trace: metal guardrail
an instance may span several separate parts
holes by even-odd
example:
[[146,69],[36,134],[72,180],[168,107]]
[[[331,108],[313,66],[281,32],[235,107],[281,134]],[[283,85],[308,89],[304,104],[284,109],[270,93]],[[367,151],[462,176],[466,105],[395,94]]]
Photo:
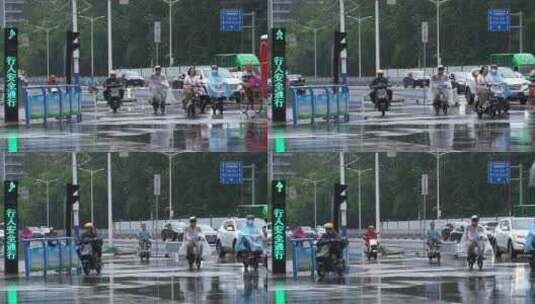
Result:
[[349,121],[349,107],[350,97],[348,87],[344,85],[310,85],[306,86],[294,86],[290,87],[292,99],[292,106],[293,124],[295,127],[300,119],[310,119],[312,125],[315,125],[317,118],[322,118],[329,122],[332,120],[336,121],[340,121],[340,116],[344,122]]
[[76,85],[39,85],[35,86],[26,86],[22,88],[23,92],[23,98],[25,110],[25,123],[28,128],[32,119],[43,118],[43,126],[48,127],[48,118],[56,118],[60,120],[66,119],[69,123],[74,115],[78,123],[82,120],[81,109],[81,97],[82,93],[80,87]]
[[[62,273],[64,266],[64,254],[68,254],[68,263],[66,266],[70,274],[73,267],[73,254],[75,245],[73,237],[58,237],[56,238],[42,238],[22,239],[24,258],[25,277],[29,279],[32,268],[32,251],[42,251],[43,271],[43,276],[47,276],[48,269],[51,265],[50,260],[51,254],[57,254],[58,260],[58,271]],[[32,242],[40,244],[40,247],[31,247]],[[50,246],[49,243],[55,243],[55,246]],[[75,261],[78,261],[77,257]]]

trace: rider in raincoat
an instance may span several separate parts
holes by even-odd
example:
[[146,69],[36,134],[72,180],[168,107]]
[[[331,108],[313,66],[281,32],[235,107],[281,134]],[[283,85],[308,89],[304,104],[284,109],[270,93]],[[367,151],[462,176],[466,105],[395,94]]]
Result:
[[534,240],[535,234],[535,221],[530,224],[528,233],[526,237],[526,242],[524,246],[524,252],[526,253],[530,253],[530,252],[535,250],[535,247],[533,243],[535,239]]
[[259,226],[254,223],[254,216],[248,214],[246,222],[238,232],[238,242],[236,247],[236,251],[239,256],[243,252],[263,252],[263,242],[261,230]]
[[211,72],[208,78],[208,85],[207,87],[208,95],[213,98],[227,98],[231,96],[232,92],[229,86],[225,81],[225,79],[221,72],[220,72],[218,67],[214,65],[211,69]]

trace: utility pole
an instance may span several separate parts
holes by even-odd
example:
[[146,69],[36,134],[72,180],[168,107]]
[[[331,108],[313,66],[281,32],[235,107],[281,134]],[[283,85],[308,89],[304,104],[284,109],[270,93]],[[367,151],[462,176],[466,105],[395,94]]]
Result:
[[[79,85],[79,65],[80,53],[79,48],[76,48],[73,53],[73,69],[74,83],[75,85]],[[72,30],[74,33],[78,32],[78,22],[77,15],[78,17],[77,6],[77,0],[72,0]],[[75,221],[75,232],[76,230],[76,219]]]
[[107,5],[107,19],[108,45],[108,75],[113,69],[113,55],[112,34],[112,11],[111,0],[108,0]]
[[520,12],[516,13],[509,14],[512,16],[518,16],[519,20],[519,25],[517,26],[511,26],[511,28],[520,30],[519,31],[519,52],[522,53],[524,52],[524,33],[523,16],[523,12]]
[[375,206],[376,212],[376,228],[377,232],[380,232],[381,228],[380,227],[380,187],[379,166],[379,154],[377,151],[375,154],[375,198],[376,202]]
[[108,238],[109,248],[113,247],[113,227],[112,206],[112,173],[111,158],[111,154],[109,151],[107,154],[107,168],[108,200]]
[[380,38],[379,17],[380,19],[379,12],[379,0],[375,0],[375,42],[376,50],[375,48],[376,55],[375,53],[376,61],[376,72],[380,69],[381,65],[380,60]]
[[[78,202],[72,206],[73,216],[73,221],[74,233],[75,239],[78,239],[79,225],[79,202]],[[74,185],[78,185],[77,164],[77,156],[76,152],[72,152],[72,184]]]
[[174,61],[173,56],[173,52],[172,33],[172,23],[173,15],[172,17],[173,9],[173,5],[179,2],[181,0],[161,0],[164,2],[168,4],[169,12],[169,67],[173,66]]
[[[347,49],[343,48],[340,54],[341,72],[342,78],[342,82],[344,85],[347,84]],[[345,33],[345,13],[344,0],[339,0],[340,16],[340,31],[341,33]],[[340,42],[345,45],[348,39],[344,38],[344,40]]]

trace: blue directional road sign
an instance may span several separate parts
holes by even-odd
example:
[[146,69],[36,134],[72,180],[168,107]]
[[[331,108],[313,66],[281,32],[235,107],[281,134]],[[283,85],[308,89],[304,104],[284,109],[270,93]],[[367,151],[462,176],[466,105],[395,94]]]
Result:
[[511,184],[511,165],[509,161],[492,161],[488,163],[488,184]]
[[243,184],[243,163],[240,161],[221,161],[220,164],[220,184]]
[[509,9],[490,9],[488,12],[488,30],[491,32],[506,32],[510,30],[511,21],[511,17]]
[[222,9],[220,12],[220,31],[236,31],[241,32],[243,27],[243,9]]

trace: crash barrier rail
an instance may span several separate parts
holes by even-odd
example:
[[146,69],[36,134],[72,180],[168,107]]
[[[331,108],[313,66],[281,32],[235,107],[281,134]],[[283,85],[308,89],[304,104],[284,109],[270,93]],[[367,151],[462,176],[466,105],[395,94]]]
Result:
[[73,237],[58,237],[54,238],[42,238],[22,239],[24,259],[25,278],[29,278],[31,271],[37,271],[42,270],[45,278],[49,269],[54,269],[60,273],[65,272],[70,274],[73,269],[78,269],[79,265],[79,260],[75,253],[75,243]]
[[[310,271],[310,275],[312,279],[315,279],[316,271],[316,239],[312,238],[301,238],[297,239],[293,238],[295,239],[290,239],[292,260],[292,274],[294,279],[298,279],[298,273],[301,265],[309,263]],[[344,250],[343,254],[346,262],[346,272],[348,271],[349,259],[349,241],[347,246]],[[303,269],[308,270],[306,265]]]
[[310,119],[311,124],[314,125],[317,118],[322,118],[329,122],[331,120],[340,121],[340,116],[345,123],[349,120],[349,108],[350,96],[348,87],[343,85],[312,85],[308,86],[294,86],[290,87],[292,99],[292,105],[293,125],[297,126],[298,120],[303,119]]
[[75,85],[38,85],[36,86],[26,86],[22,88],[24,107],[25,105],[25,124],[29,127],[32,119],[43,119],[43,125],[47,127],[49,118],[55,118],[61,121],[65,119],[70,122],[74,115],[79,123],[82,120],[81,107],[82,94],[79,86]]

